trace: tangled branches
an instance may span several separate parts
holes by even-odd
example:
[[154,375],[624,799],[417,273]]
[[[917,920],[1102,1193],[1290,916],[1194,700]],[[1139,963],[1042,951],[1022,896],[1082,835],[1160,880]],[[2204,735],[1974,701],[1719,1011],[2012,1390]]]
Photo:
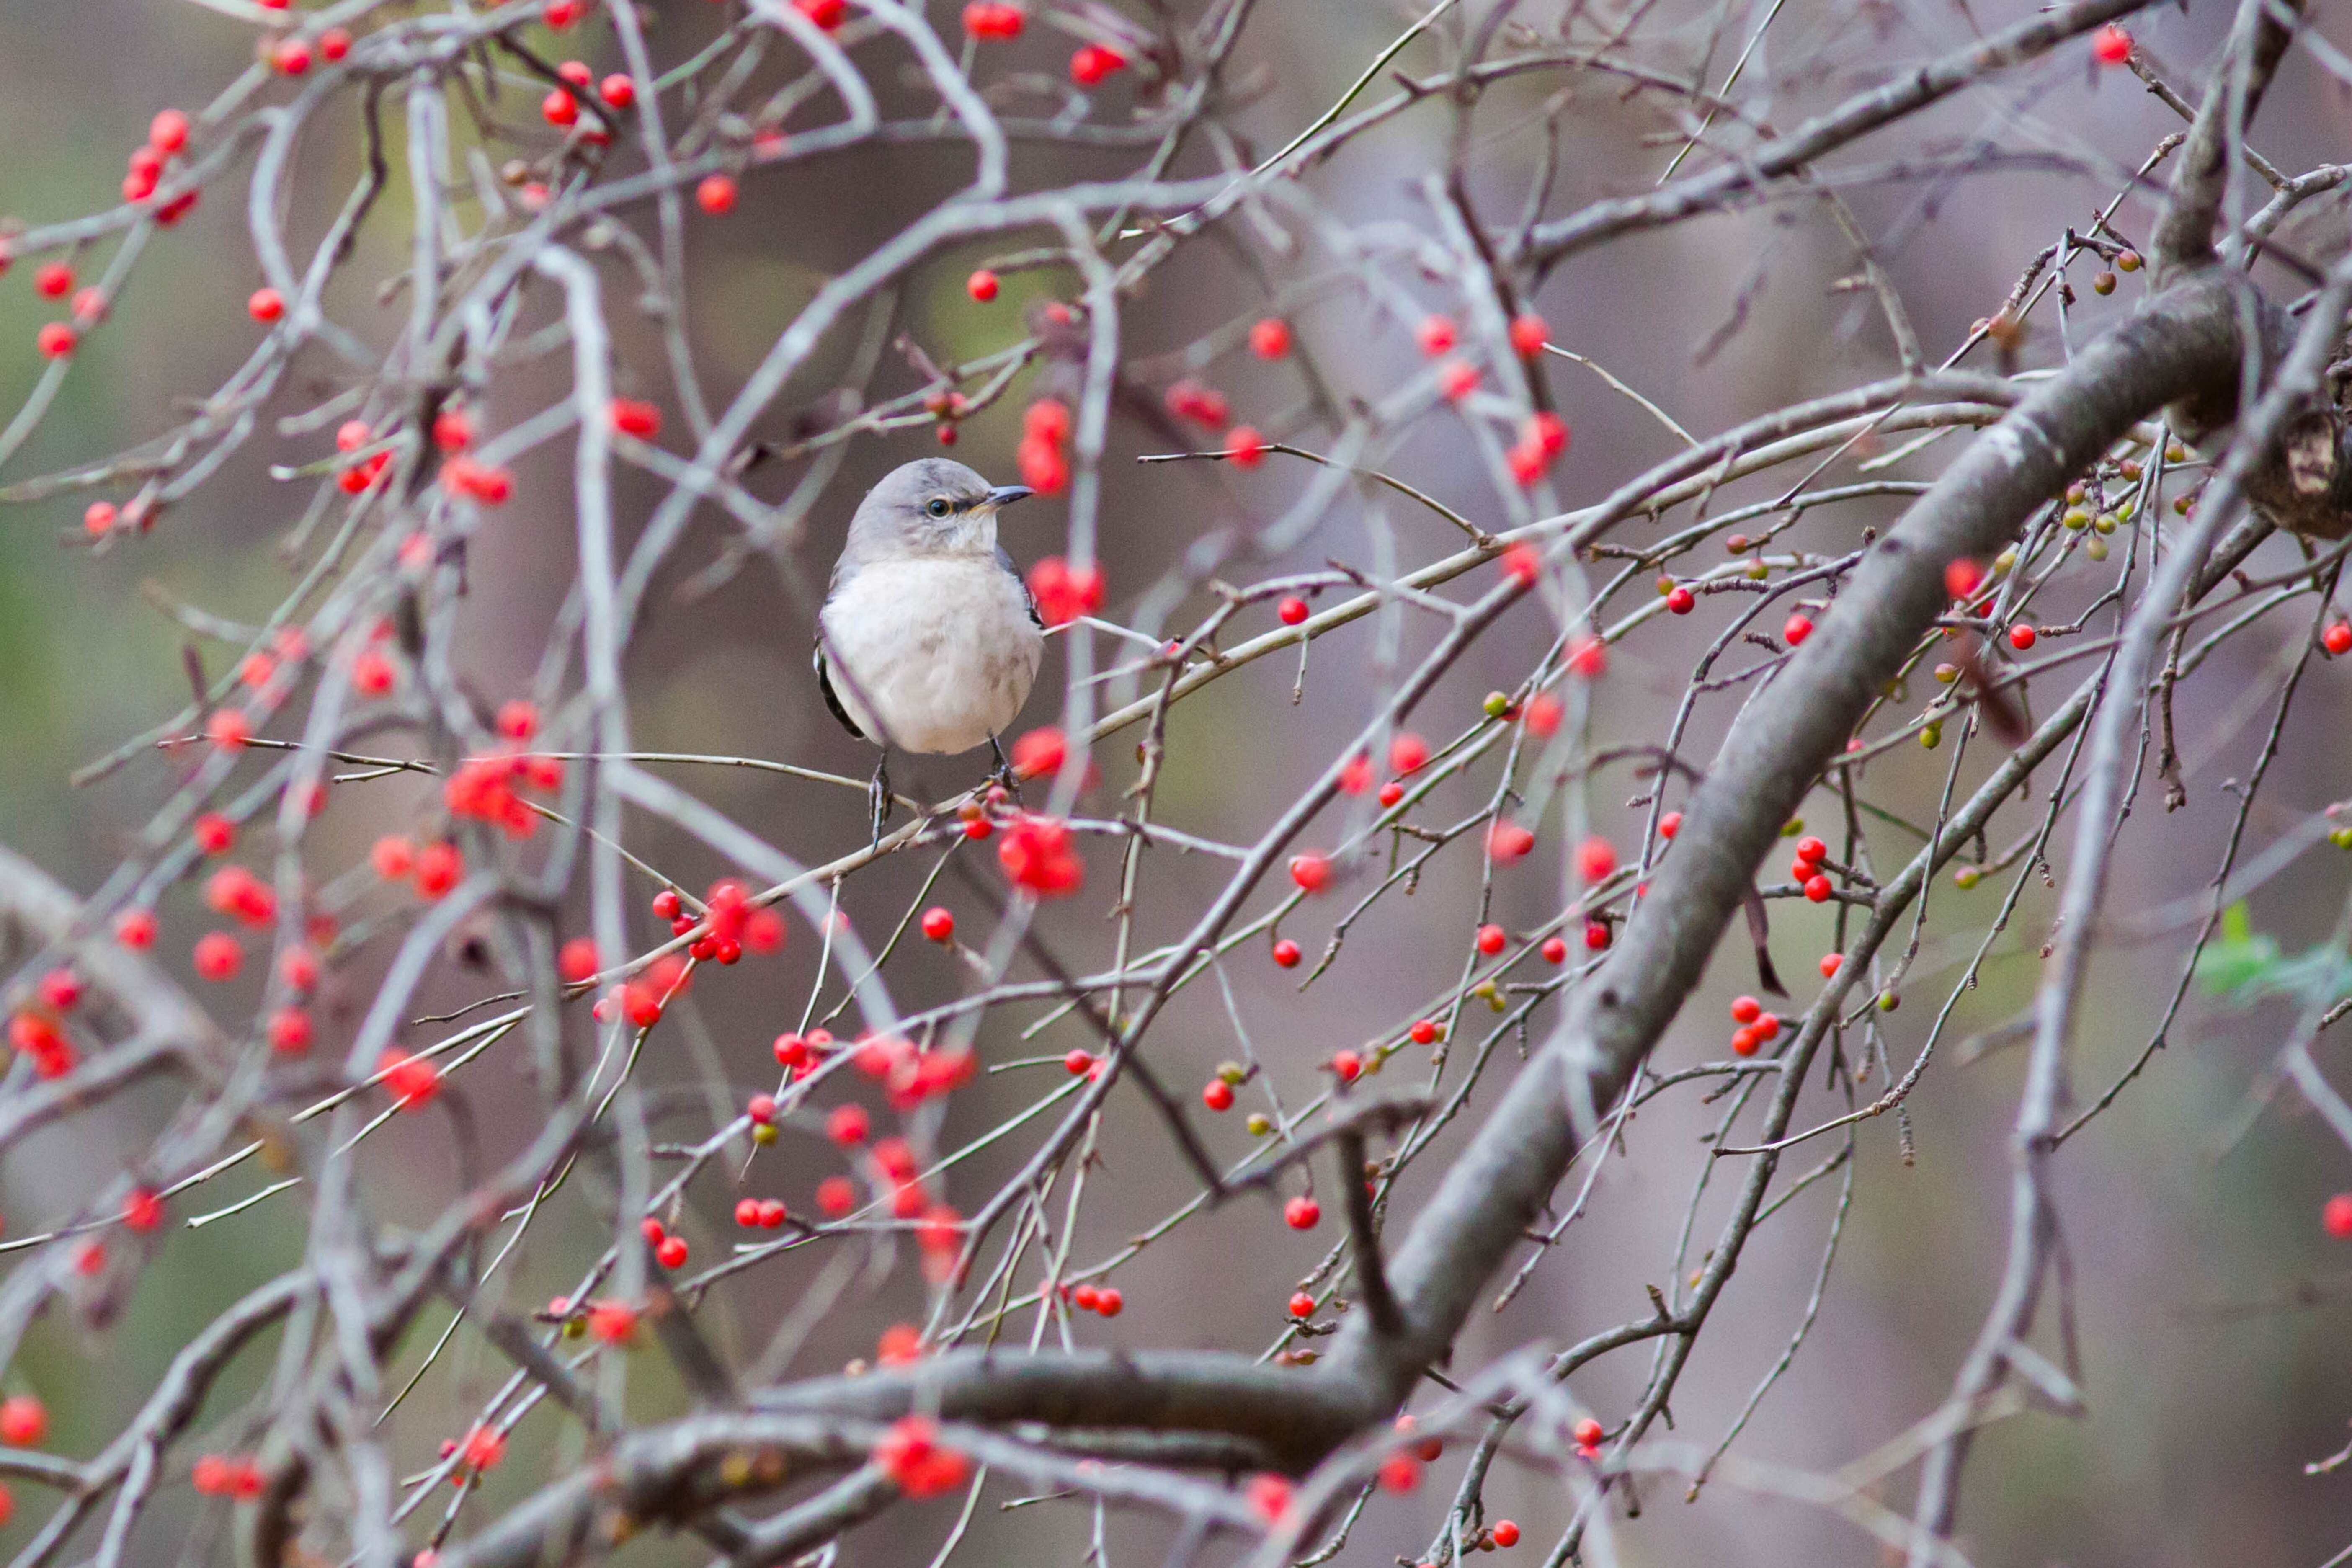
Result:
[[[975,0],[951,27],[906,0],[771,0],[659,13],[627,0],[310,10],[207,0],[252,28],[256,61],[204,108],[159,115],[120,205],[14,230],[5,254],[71,304],[0,444],[13,468],[182,221],[210,221],[241,191],[258,340],[235,373],[125,449],[13,479],[0,500],[83,508],[75,542],[95,557],[211,527],[238,467],[265,466],[295,574],[265,616],[173,602],[193,696],[86,769],[85,788],[152,789],[162,803],[117,866],[84,895],[0,850],[1,1144],[147,1118],[108,1176],[1,1244],[0,1351],[46,1313],[105,1326],[150,1279],[167,1226],[242,1258],[239,1227],[275,1222],[300,1256],[178,1345],[136,1415],[82,1459],[0,1452],[0,1472],[51,1496],[16,1560],[160,1551],[184,1480],[207,1498],[191,1555],[488,1568],[569,1562],[656,1529],[740,1565],[831,1556],[845,1532],[908,1499],[1172,1521],[1176,1560],[1328,1561],[1383,1492],[1417,1494],[1450,1443],[1468,1460],[1404,1563],[1511,1547],[1485,1495],[1497,1461],[1538,1476],[1557,1502],[1549,1559],[1610,1558],[1651,1477],[1712,1481],[1832,1509],[1916,1563],[1954,1562],[1957,1489],[1973,1432],[2022,1407],[2083,1405],[2049,1166],[2140,1071],[2234,900],[2242,846],[2352,531],[2343,342],[2352,267],[2310,219],[2345,172],[2287,175],[2246,145],[2273,77],[2297,45],[2339,68],[2292,7],[2248,0],[2227,41],[2178,89],[2119,24],[2137,0],[2073,0],[1902,68],[1844,58],[1830,18],[1443,1],[1352,67],[1337,98],[1301,120],[1268,82],[1315,8],[1218,0],[1198,10]],[[928,767],[895,830],[845,831],[864,782],[803,758],[657,749],[656,647],[757,576],[770,641],[809,637],[832,535],[878,458],[916,439],[1007,461],[1063,501],[1058,547],[1033,552],[1058,711],[1015,742],[1009,782]],[[1910,1102],[1960,1001],[2032,887],[2065,860],[2017,1111],[2010,1253],[1951,1394],[1884,1452],[1824,1476],[1731,1451],[1820,1308],[1863,1145],[1884,1115],[1908,1157]],[[1818,217],[1885,371],[1694,434],[1546,318],[1575,263],[1704,217]],[[2186,798],[2174,691],[2230,640],[2303,616],[2215,870],[2147,1050],[2079,1113],[2066,1095],[2085,964],[2152,740],[2169,805]],[[1705,1134],[1665,1285],[1617,1326],[1464,1353],[1480,1301],[1507,1303],[1586,1215],[1643,1105],[1690,1103]],[[1864,226],[1873,192],[2057,172],[2105,199],[1939,357],[1889,268],[1916,214]],[[1726,1284],[1764,1224],[1817,1192],[1827,1234],[1788,1348],[1712,1443],[1664,1436]],[[2131,166],[1990,132],[1965,144],[1914,133],[1885,163],[1849,155],[1939,107],[2129,68],[2188,121]],[[1212,1331],[1108,1347],[1139,1258],[1179,1230],[1244,1222],[1272,1258],[1288,1230],[1341,1235],[1262,1311],[1279,1323],[1260,1354],[1237,1317],[1274,1261],[1212,1290]],[[789,209],[793,300],[705,321],[706,247]],[[1212,706],[1263,659],[1293,660],[1339,745],[1217,734]],[[1727,1058],[1670,1066],[1656,1055],[1712,961],[1754,966]],[[519,518],[562,516],[561,602],[538,625],[502,596]],[[1178,1173],[1134,1195],[1155,1217],[1103,1252],[1105,1166],[1145,1129]],[[1672,654],[1685,616],[1709,634],[1670,703],[1612,702],[1625,663]],[[1601,395],[1667,454],[1650,462],[1571,451],[1570,412]],[[1672,149],[1636,181],[1591,181],[1568,166],[1606,132],[1655,132]],[[2311,1007],[2277,1073],[2352,1134],[2310,1047],[2334,995]],[[1571,1379],[1646,1343],[1653,1360],[1631,1402],[1587,1405]],[[1366,217],[1362,164],[1411,153],[1397,210]],[[1944,910],[1937,883],[2007,879],[1998,912]],[[1892,1014],[1956,965],[1948,1000],[1899,1045]],[[1336,986],[1362,988],[1376,1028],[1332,1038]],[[1712,1246],[1695,1239],[1717,1162],[1729,1162]],[[1288,782],[1225,810],[1200,800],[1220,784]],[[1190,1092],[1189,1040],[1234,1058]],[[1213,321],[1185,281],[1233,268]],[[445,1166],[429,1205],[386,1172]],[[920,1288],[921,1321],[889,1322],[885,1294]],[[529,636],[531,656],[487,658],[485,632]],[[1449,977],[1394,1006],[1422,957]],[[180,1098],[151,1116],[136,1089],[165,1079]],[[1916,1468],[1907,1515],[1880,1484]]]

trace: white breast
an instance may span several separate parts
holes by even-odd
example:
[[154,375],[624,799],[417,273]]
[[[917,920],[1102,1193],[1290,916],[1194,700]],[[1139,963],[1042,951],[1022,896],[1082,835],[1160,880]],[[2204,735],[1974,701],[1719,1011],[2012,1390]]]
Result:
[[1043,633],[1030,619],[1020,584],[988,557],[931,557],[870,564],[839,585],[822,609],[821,619],[835,691],[849,714],[869,736],[917,753],[954,753],[978,747],[1009,728],[1027,699],[1043,657]]

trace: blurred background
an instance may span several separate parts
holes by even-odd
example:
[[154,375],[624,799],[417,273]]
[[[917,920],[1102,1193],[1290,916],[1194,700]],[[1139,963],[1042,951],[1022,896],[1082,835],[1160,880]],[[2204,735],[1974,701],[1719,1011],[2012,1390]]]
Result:
[[[2352,1541],[2352,1470],[2306,1475],[2352,1436],[2352,1258],[2319,1225],[2330,1193],[2352,1186],[2352,1152],[2283,1097],[2249,1117],[2291,1005],[2225,1012],[2194,998],[2143,1076],[2057,1162],[2089,1417],[2026,1414],[1981,1436],[1968,1473],[1961,1544],[1978,1562],[2317,1564]],[[268,478],[270,461],[312,461],[326,436],[260,439],[148,538],[94,558],[79,542],[79,500],[0,509],[0,837],[71,885],[90,889],[174,784],[172,763],[146,757],[88,789],[77,769],[185,701],[183,605],[259,622],[294,579],[278,547],[308,492]],[[1861,1127],[1844,1232],[1816,1324],[1734,1450],[1767,1461],[1833,1469],[1899,1435],[1943,1398],[1989,1302],[2006,1219],[2019,1051],[1963,1064],[1963,1037],[2016,1017],[2035,984],[2055,896],[2036,877],[1910,1102],[1911,1163],[1890,1116]],[[1700,436],[1808,395],[1894,374],[1896,362],[1867,297],[1830,286],[1855,269],[1827,214],[1771,204],[1582,253],[1534,300],[1556,342],[1597,362]],[[2032,257],[2089,217],[2179,120],[2079,44],[1843,156],[1941,158],[1989,141],[2079,161],[2024,160],[1854,189],[1849,196],[1938,360],[2003,298]],[[826,716],[806,675],[807,605],[857,496],[895,463],[937,449],[922,432],[859,444],[787,571],[759,560],[711,592],[686,579],[719,557],[730,527],[710,513],[656,588],[626,671],[637,742],[646,749],[793,761],[862,778],[871,757]],[[250,60],[245,26],[195,4],[0,5],[0,212],[37,225],[105,207],[150,115],[191,110]],[[750,176],[739,211],[690,241],[693,327],[709,387],[725,396],[829,276],[947,193],[969,157],[900,146]],[[153,430],[176,399],[204,395],[252,350],[244,300],[259,281],[245,239],[240,177],[161,242],[88,340],[58,406],[0,484],[118,449]],[[1647,1107],[1589,1214],[1507,1311],[1478,1322],[1454,1369],[1645,1315],[1647,1286],[1690,1271],[1730,1201],[1718,1180],[1699,1197],[1692,1255],[1676,1242],[1717,1110],[1679,1095]],[[1314,645],[1297,704],[1278,656],[1182,704],[1157,815],[1185,831],[1248,840],[1355,735],[1370,711],[1370,621]],[[299,1258],[305,1232],[293,1207],[174,1231],[122,1319],[102,1336],[46,1319],[0,1384],[46,1399],[61,1453],[100,1447],[152,1387],[162,1365],[230,1299]],[[1247,954],[1229,965],[1238,1006],[1270,1071],[1303,1097],[1315,1062],[1392,1027],[1454,983],[1476,917],[1475,867],[1383,901],[1303,997],[1297,977]],[[2152,786],[2126,828],[2114,908],[2144,913],[2194,897],[2217,866],[2269,703],[2310,628],[2307,600],[2237,637],[2181,689],[2188,805],[2167,816]],[[1259,1348],[1278,1332],[1283,1302],[1334,1228],[1295,1236],[1268,1205],[1242,1201],[1157,1240],[1119,1274],[1128,1307],[1103,1343]],[[1139,453],[1175,450],[1176,433],[1118,421],[1105,468],[1106,615],[1122,619],[1203,534],[1279,516],[1301,471],[1136,466]],[[478,537],[461,665],[495,701],[527,687],[572,568],[567,447],[545,447],[518,467],[515,501]],[[1838,1182],[1818,1183],[1771,1219],[1703,1335],[1672,1408],[1675,1436],[1711,1445],[1796,1331],[1839,1200]],[[2017,4],[1866,5],[1792,0],[1749,68],[1784,129],[1895,64],[2026,14]],[[1242,119],[1263,155],[1326,108],[1413,15],[1373,0],[1273,0],[1250,23],[1242,56],[1263,73]],[[1837,1518],[1721,1482],[1687,1508],[1670,1484],[1615,1533],[1626,1562],[1870,1563],[1878,1548]],[[739,1102],[769,1078],[768,1040],[801,1016],[816,944],[698,991],[652,1078],[690,1111],[719,1067]],[[2347,789],[2352,672],[2322,662],[2307,673],[2248,833],[2251,849],[2294,829]],[[2182,930],[2106,944],[2074,1058],[2077,1100],[2102,1092],[2145,1046],[2183,963]],[[0,1166],[0,1214],[19,1233],[72,1207],[169,1104],[135,1097],[19,1148]],[[1117,1094],[1074,1257],[1091,1260],[1162,1218],[1192,1189],[1139,1098]],[[1353,223],[1427,225],[1419,178],[1443,163],[1448,124],[1437,111],[1401,116],[1308,178],[1315,198]],[[1568,120],[1552,210],[1648,186],[1672,154],[1668,121],[1595,79]],[[1656,421],[1598,377],[1557,359],[1548,374],[1576,443],[1555,482],[1569,505],[1597,500],[1675,448]],[[1234,251],[1198,245],[1155,276],[1122,321],[1131,359],[1177,353],[1265,296]],[[1009,277],[1003,299],[976,305],[962,281],[982,250],[941,255],[904,300],[899,322],[940,361],[988,352],[1071,279],[1059,272]],[[807,863],[855,847],[864,799],[849,790],[719,769],[677,778]],[[1603,743],[1650,738],[1719,629],[1720,600],[1612,651],[1592,732]],[[1898,1071],[1958,978],[2006,880],[1939,886],[1906,1005],[1888,1022]],[[2283,169],[2343,160],[2352,102],[2301,52],[2289,58],[2254,141]],[[993,1125],[1057,1076],[1070,1026],[997,1016],[982,1036],[990,1062],[1048,1063],[997,1074],[960,1096],[948,1142]],[[1297,334],[1345,386],[1378,396],[1420,359],[1343,295],[1292,313]],[[1482,694],[1519,680],[1553,629],[1526,607],[1454,669],[1416,716],[1435,742],[1474,722]],[[448,1121],[404,1118],[365,1167],[382,1213],[420,1220],[452,1195]],[[2339,916],[2346,863],[2323,844],[2254,892],[2252,922],[2292,952],[2325,940]],[[1551,83],[1513,81],[1481,104],[1488,215],[1513,214],[1530,176]],[[463,1338],[398,1418],[404,1464],[461,1429],[504,1365]],[[404,308],[374,284],[404,266],[405,189],[396,181],[329,307],[379,340]],[[982,1506],[969,1561],[1079,1562],[1090,1525],[1082,1510]],[[795,1370],[869,1355],[882,1326],[920,1319],[917,1271],[904,1265],[819,1324]],[[1488,485],[1457,425],[1442,414],[1388,466],[1485,522]],[[320,826],[331,862],[354,864],[421,796],[395,780],[340,792]],[[1196,1083],[1237,1051],[1213,992],[1173,1007],[1153,1037],[1171,1079]],[[1424,1549],[1454,1461],[1416,1498],[1379,1500],[1340,1561],[1381,1564]],[[1722,1055],[1726,1004],[1753,975],[1731,942],[1656,1058],[1669,1068]],[[819,1266],[793,1261],[713,1307],[714,1334],[753,1354]],[[0,409],[32,385],[34,331],[55,313],[21,267],[0,280]],[[2186,88],[2227,25],[2214,0],[2147,13],[2141,44]],[[532,1100],[495,1054],[454,1092],[488,1151],[511,1147]],[[1570,1503],[1541,1472],[1498,1466],[1489,1516],[1519,1521],[1533,1555],[1557,1538]],[[929,1559],[954,1517],[953,1501],[896,1511],[849,1539],[847,1560]],[[1068,959],[1108,958],[1115,863],[1098,846],[1088,891],[1044,928]],[[314,237],[359,165],[356,138],[302,147],[297,237]],[[1517,930],[1559,906],[1557,810],[1537,857],[1499,881],[1495,917]],[[575,1212],[509,1280],[526,1305],[561,1289],[600,1237]],[[1367,532],[1347,507],[1288,556],[1231,568],[1235,579],[1368,560]],[[1189,924],[1218,868],[1155,855],[1146,937]],[[921,866],[888,864],[854,880],[845,908],[872,940],[915,899]],[[1873,767],[1872,796],[1896,811],[1932,810],[1944,759],[1903,750]],[[1578,1398],[1613,1423],[1639,1394],[1647,1347],[1617,1352],[1578,1376]],[[1017,395],[965,426],[954,456],[1013,478]],[[1286,406],[1285,369],[1232,356],[1215,368],[1240,418]],[[563,1449],[549,1420],[519,1431],[490,1502],[518,1496]],[[927,943],[892,965],[894,994],[909,1007],[956,993],[956,969]],[[1776,905],[1774,949],[1783,973],[1810,981],[1828,919]],[[1811,513],[1790,537],[1820,550],[1847,547],[1892,507],[1869,501]],[[1063,507],[1036,501],[1008,515],[1005,542],[1023,563],[1063,549]],[[639,322],[621,341],[622,388],[667,402],[658,340]],[[1015,161],[1024,183],[1112,172],[1125,154],[1030,148]],[[499,386],[486,412],[503,427],[561,395],[560,364]],[[642,823],[638,850],[695,887],[729,868]],[[656,57],[676,60],[714,25],[701,0],[657,8]],[[804,1205],[830,1150],[788,1143],[767,1178]],[[2346,241],[2341,206],[2315,202],[2290,233],[2324,265]],[[1428,516],[1392,509],[1409,564],[1452,552],[1459,537]],[[2146,276],[2074,301],[2074,337],[2115,320]],[[682,1408],[657,1355],[633,1371],[633,1414]],[[971,783],[971,759],[924,759],[898,780],[936,794]],[[1636,841],[1621,774],[1594,786],[1595,826]],[[184,969],[196,895],[166,903],[163,952]],[[1099,812],[1134,775],[1129,738],[1106,743]],[[336,387],[321,356],[272,413],[294,412]],[[324,1025],[339,1050],[374,971],[343,976],[342,1014]],[[1166,1550],[1157,1526],[1129,1521],[1116,1539],[1129,1561]],[[1344,901],[1286,924],[1312,956]],[[2064,351],[2046,310],[2021,353],[2046,364]],[[1720,695],[1700,710],[1697,756],[1735,715]],[[423,999],[462,1005],[480,991],[453,969]],[[631,1560],[699,1560],[693,1543],[651,1538]],[[955,1190],[984,1194],[1014,1158],[982,1160]],[[1445,59],[1449,28],[1396,63],[1428,72]],[[723,1246],[729,1218],[714,1187],[696,1235]],[[229,1178],[199,1211],[258,1190],[264,1173]],[[624,530],[640,524],[655,491],[622,489]],[[1237,1117],[1208,1126],[1223,1157],[1244,1147]],[[1058,653],[1024,719],[1053,715]],[[2116,226],[2145,236],[2153,205],[2125,202]],[[583,32],[601,72],[619,64],[608,36]],[[811,374],[763,435],[828,384]],[[249,1354],[226,1392],[246,1393],[268,1365]],[[1434,1161],[1407,1178],[1402,1210],[1429,1190]],[[1051,36],[1013,46],[1058,70]],[[1116,121],[1129,89],[1106,89],[1097,113]],[[1520,7],[1520,21],[1550,26],[1555,3]]]

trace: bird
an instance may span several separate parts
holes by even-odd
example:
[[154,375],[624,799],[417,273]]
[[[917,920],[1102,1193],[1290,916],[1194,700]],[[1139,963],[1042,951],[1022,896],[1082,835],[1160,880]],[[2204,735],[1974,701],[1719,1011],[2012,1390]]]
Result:
[[999,510],[1035,493],[1024,485],[992,486],[974,469],[953,460],[929,457],[899,466],[871,488],[856,510],[818,616],[813,667],[827,708],[851,734],[882,749],[869,788],[873,840],[877,843],[893,805],[886,771],[890,747],[922,754],[958,754],[987,743],[995,754],[995,776],[1009,782],[1013,775],[998,739],[1025,704],[1042,661],[1045,626],[1033,596],[997,534]]

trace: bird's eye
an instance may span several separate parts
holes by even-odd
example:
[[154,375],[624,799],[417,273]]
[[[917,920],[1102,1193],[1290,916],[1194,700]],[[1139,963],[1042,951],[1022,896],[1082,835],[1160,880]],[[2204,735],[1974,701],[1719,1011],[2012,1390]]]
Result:
[[946,518],[952,509],[950,501],[946,497],[934,497],[928,502],[926,510],[929,515],[934,519]]

